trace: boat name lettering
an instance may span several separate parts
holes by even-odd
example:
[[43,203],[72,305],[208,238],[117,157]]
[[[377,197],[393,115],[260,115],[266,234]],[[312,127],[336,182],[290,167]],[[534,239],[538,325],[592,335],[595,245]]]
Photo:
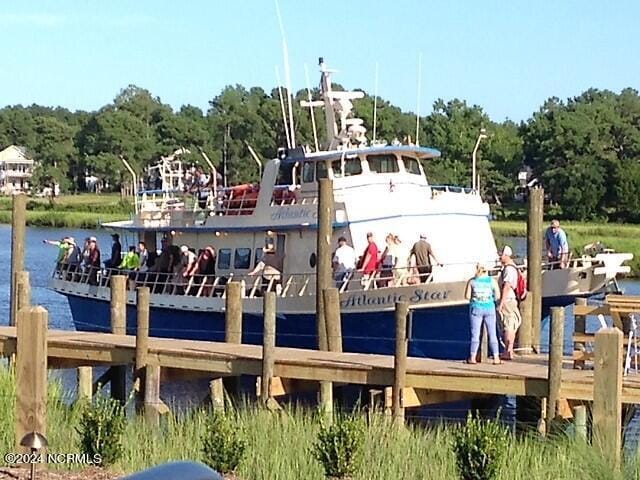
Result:
[[276,220],[304,219],[317,219],[317,209],[313,208],[305,208],[279,207],[278,210],[271,214],[270,218],[275,221]]
[[407,302],[413,304],[424,302],[437,301],[441,301],[446,300],[451,292],[451,290],[441,290],[415,289],[412,294],[408,293],[391,293],[387,294],[373,293],[355,293],[348,295],[345,299],[341,300],[341,308],[384,305],[393,305],[397,302]]

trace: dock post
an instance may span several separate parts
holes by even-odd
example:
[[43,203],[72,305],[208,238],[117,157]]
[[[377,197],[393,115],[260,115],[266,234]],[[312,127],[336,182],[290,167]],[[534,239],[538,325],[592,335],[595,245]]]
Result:
[[[233,281],[228,283],[225,288],[225,342],[232,344],[242,344],[242,339],[243,302],[242,297],[243,290],[242,283]],[[222,378],[215,378],[210,383],[210,390],[214,409],[224,409],[224,390],[235,396],[239,395],[240,386],[239,379],[234,377],[228,377],[223,380]]]
[[142,286],[137,288],[137,319],[136,342],[135,372],[134,379],[135,401],[136,411],[140,413],[144,403],[145,377],[145,369],[147,361],[149,338],[150,306],[150,287]]
[[[586,317],[583,315],[574,315],[574,334],[582,334],[586,333]],[[583,369],[585,364],[584,360],[574,360],[573,365],[574,369]],[[585,350],[585,344],[581,342],[574,342],[574,351],[578,350],[583,351]],[[587,299],[583,298],[576,298],[575,305],[583,306],[587,305]]]
[[26,225],[26,195],[21,193],[13,196],[12,213],[11,252],[11,273],[10,316],[9,323],[12,327],[16,325],[17,313],[19,309],[18,304],[17,278],[18,272],[24,271],[24,252]]
[[528,288],[531,299],[531,340],[533,348],[537,354],[540,352],[542,311],[542,272],[541,257],[543,249],[542,227],[543,221],[544,189],[537,187],[529,189],[529,195],[527,229],[527,252],[528,258],[527,262]]
[[547,423],[552,424],[557,414],[557,406],[560,399],[560,393],[562,381],[562,372],[563,352],[564,330],[565,311],[563,307],[551,307],[550,339],[548,369],[548,384]]
[[46,436],[47,376],[47,341],[48,313],[46,309],[40,306],[22,308],[18,313],[17,325],[16,368],[16,411],[15,444],[18,451],[26,451],[18,444],[25,434],[34,431]]
[[623,333],[618,329],[613,327],[599,330],[595,335],[594,371],[593,412],[593,443],[615,468],[619,468],[622,443],[621,433],[622,419],[622,387],[623,365],[622,359],[623,345]]
[[517,340],[518,351],[523,354],[529,354],[533,352],[532,339],[532,330],[533,326],[532,317],[532,297],[528,295],[522,302],[521,300],[519,307],[522,320],[522,324],[518,331]]
[[[127,298],[127,276],[121,275],[113,275],[111,278],[110,288],[111,296],[110,310],[111,316],[111,333],[117,335],[126,335],[126,320]],[[126,401],[126,366],[117,365],[110,368],[112,373],[110,383],[111,397],[120,401],[123,406]]]
[[145,372],[145,385],[144,408],[144,416],[146,421],[153,426],[157,426],[159,423],[160,412],[161,408],[160,393],[160,365],[146,365]]
[[[318,180],[318,220],[317,243],[316,288],[316,319],[319,350],[327,351],[328,347],[326,317],[323,304],[322,291],[332,286],[332,273],[331,242],[333,230],[334,205],[332,180],[326,178]],[[332,417],[333,403],[332,382],[321,381],[319,393],[321,408],[328,420]]]
[[30,279],[28,271],[18,271],[16,274],[16,303],[18,312],[20,309],[31,306],[31,298]]
[[574,407],[573,412],[573,417],[575,438],[585,441],[587,440],[587,413],[585,405],[579,405]]
[[93,370],[91,366],[81,366],[77,368],[77,389],[78,387],[77,396],[77,400],[91,400],[93,393]]
[[263,350],[262,363],[261,396],[260,400],[264,407],[268,406],[271,398],[271,393],[270,389],[274,372],[274,361],[276,334],[276,296],[275,292],[265,292],[263,299],[263,316],[264,320],[263,333]]
[[394,384],[392,394],[392,406],[394,423],[399,426],[404,425],[405,415],[403,397],[403,392],[406,382],[406,367],[408,351],[407,332],[407,321],[409,308],[407,302],[397,302],[395,308],[396,337],[395,342],[394,371]]
[[339,290],[336,288],[328,288],[322,291],[327,331],[327,340],[329,352],[343,352],[342,341],[341,318],[339,295]]

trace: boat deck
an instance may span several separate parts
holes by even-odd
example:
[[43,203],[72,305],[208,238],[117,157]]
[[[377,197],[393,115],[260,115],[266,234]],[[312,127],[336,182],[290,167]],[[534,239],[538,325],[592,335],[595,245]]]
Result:
[[[498,365],[484,363],[469,365],[463,362],[409,357],[407,364],[406,386],[433,391],[544,397],[548,395],[547,355],[530,355]],[[384,386],[392,385],[394,380],[393,356],[352,353],[343,353],[276,347],[275,356],[274,375],[287,379],[320,380],[363,385]],[[262,346],[160,338],[149,338],[147,363],[164,368],[206,372],[213,376],[262,375]],[[47,349],[49,368],[72,368],[77,366],[135,364],[135,336],[56,330],[48,330]],[[589,401],[593,400],[594,370],[574,370],[572,358],[565,357],[560,394],[562,398]],[[640,404],[640,375],[632,373],[623,378],[622,403]],[[7,356],[16,351],[16,327],[0,327],[0,355]]]

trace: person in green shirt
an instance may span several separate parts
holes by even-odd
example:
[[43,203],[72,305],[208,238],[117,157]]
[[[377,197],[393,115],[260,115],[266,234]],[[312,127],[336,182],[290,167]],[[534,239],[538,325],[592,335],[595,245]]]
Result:
[[139,268],[140,264],[140,260],[136,250],[135,246],[130,246],[129,250],[123,259],[118,268],[126,270],[135,270]]
[[58,264],[62,263],[68,255],[69,248],[73,246],[69,242],[69,237],[63,237],[60,241],[50,240],[43,240],[43,243],[56,246],[58,247],[58,251],[56,261],[57,265]]

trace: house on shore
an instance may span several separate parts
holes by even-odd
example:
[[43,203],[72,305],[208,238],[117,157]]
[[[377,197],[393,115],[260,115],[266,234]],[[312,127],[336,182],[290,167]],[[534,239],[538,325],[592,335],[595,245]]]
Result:
[[27,191],[31,185],[31,179],[34,168],[34,160],[28,157],[25,148],[19,146],[11,145],[0,152],[0,193],[8,195],[21,191]]

